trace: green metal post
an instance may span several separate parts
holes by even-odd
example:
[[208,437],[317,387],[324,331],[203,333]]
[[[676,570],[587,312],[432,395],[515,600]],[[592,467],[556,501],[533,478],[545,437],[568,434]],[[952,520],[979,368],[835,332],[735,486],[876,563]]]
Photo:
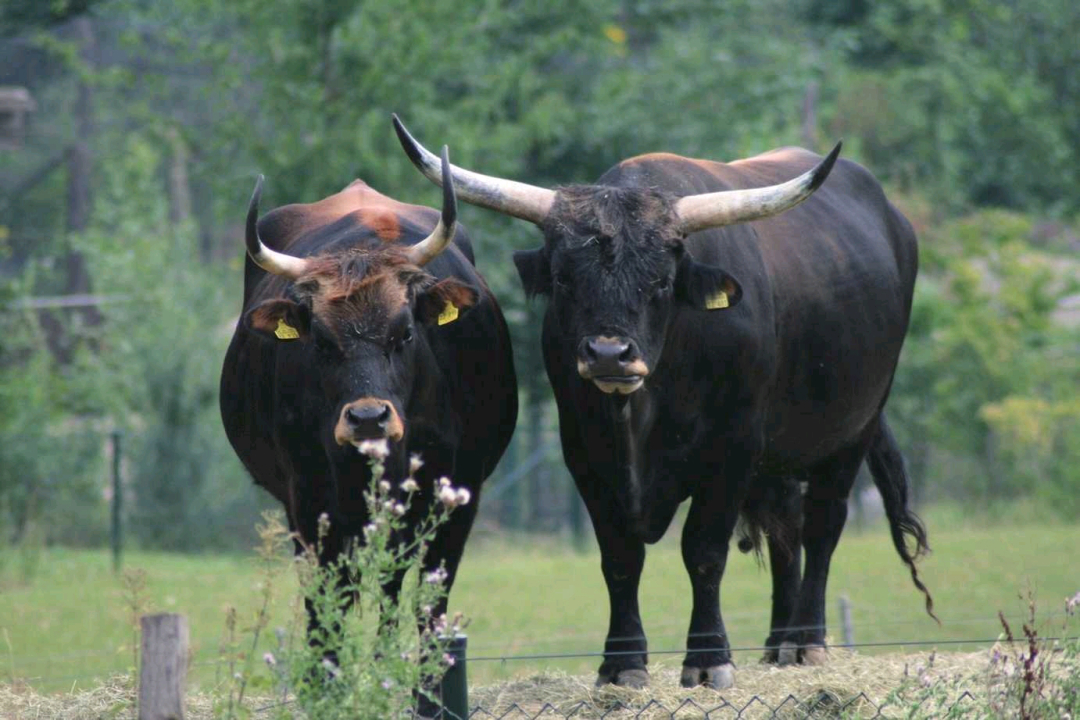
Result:
[[453,663],[443,677],[441,684],[441,695],[443,706],[441,717],[447,720],[468,720],[468,697],[466,663],[466,657],[467,637],[463,634],[458,634],[453,637],[445,639],[445,652],[453,659]]
[[111,433],[112,455],[112,496],[111,519],[111,543],[114,572],[119,572],[121,567],[122,537],[122,512],[123,504],[121,474],[121,446],[122,434],[119,430],[115,430]]

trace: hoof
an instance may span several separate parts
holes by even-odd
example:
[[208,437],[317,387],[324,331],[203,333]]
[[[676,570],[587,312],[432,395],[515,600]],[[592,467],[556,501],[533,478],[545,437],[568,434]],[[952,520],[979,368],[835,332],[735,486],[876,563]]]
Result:
[[790,665],[794,665],[798,663],[798,646],[793,642],[784,640],[781,644],[779,649],[777,663],[782,666]]
[[734,686],[734,666],[730,662],[717,666],[702,668],[683,666],[680,683],[682,687],[689,688],[701,685],[716,690],[722,690]]
[[818,666],[828,664],[828,654],[826,648],[820,645],[809,645],[803,649],[802,663],[808,666]]
[[642,668],[631,668],[618,671],[613,674],[602,673],[598,675],[596,682],[597,687],[609,684],[613,684],[620,687],[626,687],[634,689],[642,689],[648,686],[650,681],[650,677],[648,671]]

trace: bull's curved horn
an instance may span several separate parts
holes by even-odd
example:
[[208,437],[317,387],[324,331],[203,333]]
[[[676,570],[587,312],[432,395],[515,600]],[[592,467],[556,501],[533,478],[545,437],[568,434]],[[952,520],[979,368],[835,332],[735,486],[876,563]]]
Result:
[[456,228],[456,216],[457,210],[454,184],[452,180],[447,146],[443,145],[441,159],[441,184],[443,191],[442,213],[438,224],[429,236],[407,249],[407,255],[410,261],[419,266],[425,265],[441,253],[453,238]]
[[[514,181],[484,175],[450,165],[457,194],[466,202],[503,213],[538,224],[542,222],[552,207],[555,197],[555,191]],[[443,183],[439,169],[439,159],[415,140],[405,128],[395,113],[393,124],[403,148],[412,162],[428,179],[437,184]]]
[[750,221],[778,214],[797,205],[809,197],[828,177],[843,144],[838,142],[829,155],[811,170],[789,181],[779,184],[760,188],[724,191],[686,196],[676,202],[675,208],[682,230],[687,233],[709,228]]
[[258,208],[264,177],[261,173],[257,179],[256,183],[249,205],[247,216],[245,240],[248,254],[257,265],[268,272],[295,280],[305,273],[307,266],[307,260],[273,250],[264,245],[258,233]]

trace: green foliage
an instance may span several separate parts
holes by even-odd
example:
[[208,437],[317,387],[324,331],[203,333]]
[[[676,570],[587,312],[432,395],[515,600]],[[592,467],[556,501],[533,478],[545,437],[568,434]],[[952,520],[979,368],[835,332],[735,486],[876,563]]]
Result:
[[[105,535],[101,440],[114,427],[125,430],[137,538],[148,546],[196,549],[244,539],[261,502],[224,441],[216,411],[217,373],[239,302],[242,215],[256,172],[267,175],[266,206],[317,200],[358,177],[401,201],[435,205],[440,197],[403,156],[388,123],[397,111],[428,146],[449,145],[456,164],[544,186],[592,181],[625,156],[658,150],[726,160],[786,144],[845,144],[845,155],[866,164],[897,196],[927,203],[920,227],[923,262],[911,332],[890,405],[923,495],[1010,498],[1031,494],[1066,514],[1076,509],[1076,336],[1054,307],[1071,293],[1063,258],[1077,249],[1073,215],[1080,209],[1080,46],[1075,41],[1080,5],[1070,0],[1034,0],[1020,5],[977,0],[734,1],[718,5],[697,0],[537,4],[484,1],[466,10],[449,0],[422,3],[284,0],[62,0],[12,0],[0,12],[0,84],[26,85],[38,103],[22,147],[0,149],[0,301],[66,292],[71,253],[87,256],[93,293],[123,299],[100,307],[97,325],[84,313],[63,314],[70,354],[55,353],[32,312],[7,313],[0,357],[1,520],[10,539],[40,520],[44,541],[97,542]],[[513,454],[529,458],[549,433],[550,395],[538,350],[541,303],[526,304],[510,258],[512,250],[540,243],[535,227],[463,206],[479,265],[510,321],[524,405]],[[67,234],[67,146],[87,140],[93,162],[93,220],[84,235]],[[562,468],[530,477],[513,509],[557,486],[573,493]],[[174,180],[189,191],[190,218],[176,207]],[[1067,230],[1046,240],[1047,216]],[[77,121],[88,97],[90,131]],[[816,97],[814,118],[803,117],[804,102]],[[51,452],[58,436],[69,452]]]
[[991,210],[949,222],[924,237],[929,257],[919,282],[909,335],[889,406],[912,446],[931,445],[953,455],[975,459],[974,469],[965,475],[947,464],[930,471],[940,494],[991,498],[1039,497],[1064,517],[1075,517],[1080,472],[1075,461],[1077,383],[1080,378],[1080,361],[1075,351],[1080,334],[1055,316],[1060,301],[1080,290],[1078,266],[1071,258],[1045,252],[1032,246],[1032,227],[1028,218]]

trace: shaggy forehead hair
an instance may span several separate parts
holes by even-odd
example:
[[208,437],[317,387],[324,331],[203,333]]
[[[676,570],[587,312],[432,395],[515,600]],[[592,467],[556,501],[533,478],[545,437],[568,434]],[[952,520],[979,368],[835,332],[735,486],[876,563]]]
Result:
[[628,188],[590,185],[558,188],[555,203],[542,228],[549,243],[561,243],[567,249],[598,243],[601,254],[612,261],[628,256],[638,256],[660,250],[679,239],[673,196],[660,190],[645,188]]
[[407,259],[404,249],[397,246],[371,249],[355,249],[313,258],[308,270],[296,283],[296,292],[311,299],[314,312],[337,334],[350,327],[354,332],[369,333],[386,322],[392,312],[408,299],[409,288],[429,285],[435,279]]

